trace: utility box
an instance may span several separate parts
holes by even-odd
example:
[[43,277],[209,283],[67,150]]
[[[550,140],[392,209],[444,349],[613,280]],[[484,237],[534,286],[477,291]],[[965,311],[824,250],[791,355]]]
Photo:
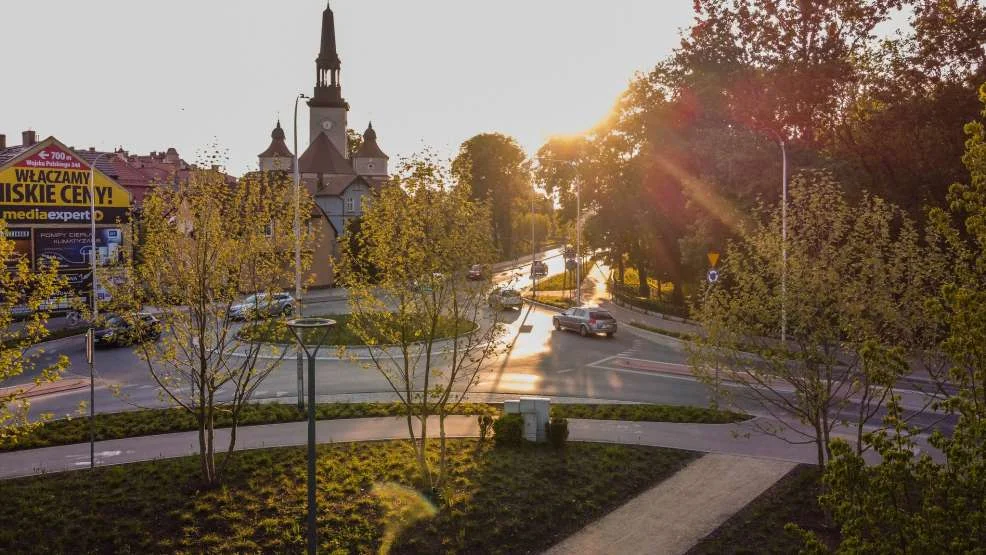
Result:
[[[542,397],[521,397],[519,400],[519,411],[523,418],[524,422],[524,436],[526,440],[534,442],[543,442],[547,441],[547,427],[550,417],[550,398]],[[505,403],[505,413],[506,411],[506,401]]]

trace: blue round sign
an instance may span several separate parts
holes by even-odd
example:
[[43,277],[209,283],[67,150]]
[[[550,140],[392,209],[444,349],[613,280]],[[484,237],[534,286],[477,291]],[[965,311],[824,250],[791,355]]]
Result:
[[719,277],[719,274],[717,270],[712,269],[708,271],[707,278],[710,283],[714,283],[718,281]]

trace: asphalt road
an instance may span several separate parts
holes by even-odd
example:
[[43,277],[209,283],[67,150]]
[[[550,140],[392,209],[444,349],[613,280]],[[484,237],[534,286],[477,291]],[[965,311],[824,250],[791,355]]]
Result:
[[[526,305],[523,309],[505,311],[499,315],[506,325],[509,350],[488,362],[481,371],[472,392],[572,397],[682,405],[707,406],[711,400],[710,389],[693,378],[688,370],[686,356],[681,348],[656,343],[639,336],[623,322],[615,337],[580,337],[577,333],[553,330],[551,319],[554,310]],[[132,348],[100,349],[96,354],[96,408],[98,412],[112,412],[167,405],[142,360]],[[348,395],[354,398],[392,393],[390,387],[377,369],[367,367],[368,361],[336,360],[316,361],[316,394],[320,396]],[[257,389],[254,400],[294,402],[297,394],[297,369],[294,356],[282,361]],[[80,402],[88,402],[89,392],[87,388],[32,398],[32,414],[78,415]],[[64,353],[72,362],[69,377],[89,377],[82,338],[76,337],[48,343],[42,361]],[[529,282],[528,265],[496,274],[495,281],[521,287]],[[306,305],[306,314],[338,313],[347,311],[345,300]],[[546,258],[550,275],[564,270],[562,256]],[[928,426],[941,419],[935,414],[923,414],[914,418],[915,425]],[[741,397],[737,402],[740,408],[756,414],[763,414],[756,403]],[[442,366],[442,357],[434,358],[435,365]],[[332,350],[322,350],[325,356],[333,357]],[[230,393],[220,389],[220,397]],[[854,407],[846,408],[849,415]]]

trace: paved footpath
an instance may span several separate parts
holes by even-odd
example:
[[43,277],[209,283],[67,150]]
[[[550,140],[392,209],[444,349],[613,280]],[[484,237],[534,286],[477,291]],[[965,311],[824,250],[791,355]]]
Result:
[[577,555],[602,553],[639,554],[676,554],[685,552],[781,478],[796,465],[792,462],[730,455],[708,454],[691,463],[684,469],[548,550],[545,555]]

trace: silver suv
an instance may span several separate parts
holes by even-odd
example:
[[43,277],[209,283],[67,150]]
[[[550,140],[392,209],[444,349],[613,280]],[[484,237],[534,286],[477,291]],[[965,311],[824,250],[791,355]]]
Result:
[[552,319],[555,330],[570,329],[578,332],[584,337],[591,334],[605,333],[606,337],[611,337],[617,332],[617,320],[608,312],[599,308],[583,307],[568,309],[561,313],[554,315]]
[[281,292],[270,295],[263,293],[248,296],[243,302],[231,306],[229,310],[229,317],[234,320],[246,320],[279,316],[291,316],[294,312],[294,299],[290,294]]

